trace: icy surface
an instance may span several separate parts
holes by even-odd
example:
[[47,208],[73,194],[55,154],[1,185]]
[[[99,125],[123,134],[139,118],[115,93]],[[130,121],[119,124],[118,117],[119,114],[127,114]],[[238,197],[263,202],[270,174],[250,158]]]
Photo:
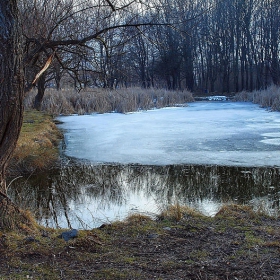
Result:
[[280,113],[267,111],[254,104],[239,102],[219,102],[200,102],[190,103],[189,107],[169,108],[126,114],[97,114],[81,116],[65,116],[57,118],[64,123],[60,126],[65,130],[66,155],[81,159],[86,159],[96,163],[135,163],[152,165],[181,164],[210,164],[248,166],[280,166]]

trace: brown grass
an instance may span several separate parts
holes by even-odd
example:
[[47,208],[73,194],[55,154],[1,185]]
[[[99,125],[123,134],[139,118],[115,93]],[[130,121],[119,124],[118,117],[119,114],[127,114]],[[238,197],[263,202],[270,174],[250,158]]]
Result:
[[[114,90],[102,89],[85,89],[79,92],[78,92],[73,89],[64,89],[60,91],[52,89],[47,89],[42,104],[42,110],[53,115],[66,114],[87,114],[95,112],[99,113],[112,112],[122,113],[159,108],[170,106],[175,106],[178,104],[184,104],[187,102],[192,102],[193,98],[191,93],[187,91],[169,91],[162,89],[152,89],[130,88]],[[32,108],[36,92],[32,91],[25,99],[25,107],[28,109]]]
[[137,213],[135,214],[130,215],[126,218],[125,222],[129,224],[140,224],[140,223],[148,221],[148,222],[152,220],[151,217],[147,216],[148,215],[138,214]]
[[178,203],[169,206],[166,210],[162,211],[160,215],[159,214],[159,219],[169,219],[174,220],[178,222],[179,221],[186,216],[189,215],[200,217],[202,217],[202,214],[201,214],[197,211],[187,206],[183,206]]
[[271,86],[265,90],[256,90],[252,92],[243,91],[235,95],[235,100],[239,101],[252,102],[258,104],[262,107],[265,108],[269,108],[274,111],[280,111],[280,87],[273,85]]
[[58,159],[58,143],[62,136],[61,133],[54,124],[50,115],[36,111],[26,111],[24,114],[24,120],[20,135],[9,169],[10,173],[14,174],[27,172],[29,173],[46,169],[50,167]]
[[256,218],[260,216],[261,215],[255,212],[254,212],[251,206],[243,205],[232,204],[228,205],[225,205],[221,207],[221,208],[216,215],[216,217],[226,217],[243,218]]

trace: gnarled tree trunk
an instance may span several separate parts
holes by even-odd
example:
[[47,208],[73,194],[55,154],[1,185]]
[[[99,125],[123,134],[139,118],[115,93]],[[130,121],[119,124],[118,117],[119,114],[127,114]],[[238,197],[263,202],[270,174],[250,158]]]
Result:
[[6,182],[6,168],[14,150],[18,139],[22,123],[23,113],[23,99],[24,83],[22,63],[22,40],[16,0],[1,0],[0,3],[0,228],[12,229],[19,227],[20,223],[25,222],[26,218],[14,203],[7,197]]
[[34,106],[35,109],[39,111],[40,110],[41,110],[42,103],[45,92],[45,81],[46,77],[45,73],[43,73],[38,80],[37,84],[38,86],[38,91],[35,97]]

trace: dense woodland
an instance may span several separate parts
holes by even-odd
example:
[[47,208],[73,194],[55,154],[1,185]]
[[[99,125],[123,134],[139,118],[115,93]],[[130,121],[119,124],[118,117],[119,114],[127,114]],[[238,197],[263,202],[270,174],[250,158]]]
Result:
[[22,1],[20,9],[24,24],[26,75],[31,83],[34,76],[43,66],[50,55],[54,54],[52,65],[38,80],[38,89],[43,91],[46,86],[59,88],[69,85],[77,88],[90,87],[99,87],[110,88],[135,86],[161,88],[176,90],[185,89],[198,93],[219,92],[228,93],[246,90],[265,89],[268,85],[280,83],[280,72],[279,51],[280,9],[279,0],[172,0],[134,1],[120,5],[120,1],[112,1],[112,10],[109,6],[109,1],[40,0],[42,1]]

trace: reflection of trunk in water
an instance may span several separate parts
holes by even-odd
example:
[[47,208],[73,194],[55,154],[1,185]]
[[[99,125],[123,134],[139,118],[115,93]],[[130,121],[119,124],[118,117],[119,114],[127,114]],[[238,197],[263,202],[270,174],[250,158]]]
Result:
[[254,198],[266,197],[271,203],[271,207],[279,208],[279,168],[262,167],[250,168],[209,165],[179,165],[157,166],[125,165],[86,165],[67,166],[57,170],[53,170],[50,174],[41,174],[28,179],[16,180],[10,189],[10,196],[17,201],[19,197],[25,197],[23,203],[36,213],[39,221],[52,219],[58,227],[59,217],[63,216],[70,228],[72,216],[76,214],[70,209],[71,205],[82,205],[89,201],[101,210],[112,205],[122,206],[129,203],[130,194],[141,195],[148,200],[152,198],[159,206],[177,203],[192,205],[208,200],[214,203],[221,203],[234,202],[244,204],[248,203]]

